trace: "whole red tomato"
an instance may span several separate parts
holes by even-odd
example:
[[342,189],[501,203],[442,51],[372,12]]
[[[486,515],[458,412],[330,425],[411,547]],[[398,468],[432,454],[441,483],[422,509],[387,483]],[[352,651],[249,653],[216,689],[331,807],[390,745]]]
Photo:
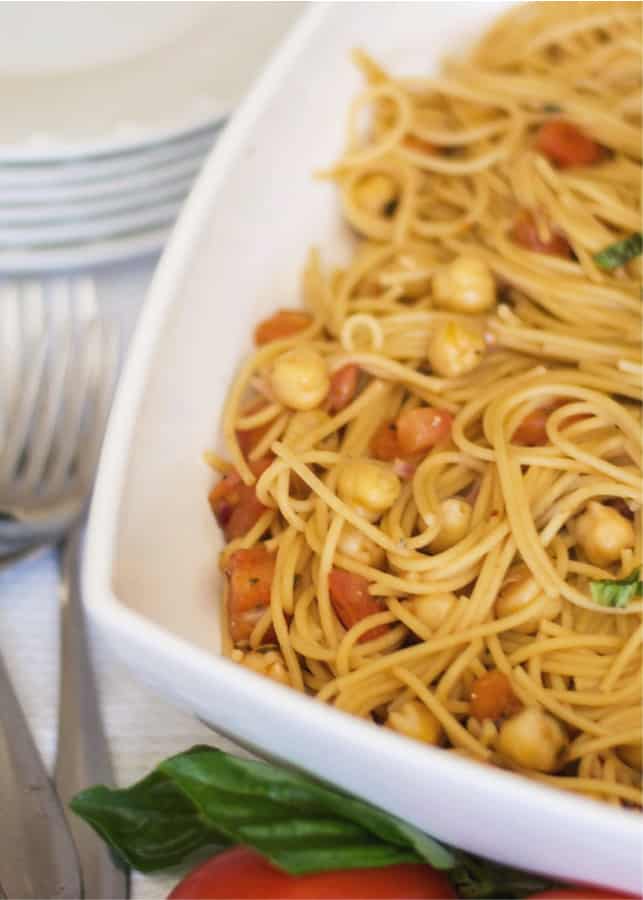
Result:
[[237,897],[252,900],[339,900],[416,900],[421,897],[425,900],[443,900],[456,896],[446,876],[425,864],[404,864],[381,868],[361,869],[325,872],[295,877],[279,871],[255,851],[244,847],[234,847],[210,859],[184,878],[169,896],[169,900],[232,900]]

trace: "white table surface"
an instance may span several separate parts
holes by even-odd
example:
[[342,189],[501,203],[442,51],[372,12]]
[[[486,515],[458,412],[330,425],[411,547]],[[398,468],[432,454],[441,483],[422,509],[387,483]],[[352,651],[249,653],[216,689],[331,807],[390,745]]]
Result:
[[[46,552],[0,573],[0,648],[46,764],[51,768],[54,762],[57,715],[58,675],[58,623],[57,568],[54,554]],[[125,669],[106,656],[99,645],[92,647],[104,718],[118,785],[125,786],[142,777],[159,761],[196,743],[216,744],[222,747],[231,746],[193,718],[168,704],[145,688]],[[125,341],[130,336],[157,261],[149,257],[144,260],[98,270],[96,280],[100,303],[106,315],[120,321]],[[132,878],[131,895],[136,900],[166,897],[177,876],[143,876],[135,873]]]

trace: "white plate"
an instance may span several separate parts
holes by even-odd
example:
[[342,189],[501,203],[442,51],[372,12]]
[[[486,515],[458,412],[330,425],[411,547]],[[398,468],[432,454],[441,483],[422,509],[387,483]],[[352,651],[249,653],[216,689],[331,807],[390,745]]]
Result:
[[185,191],[181,191],[160,204],[153,203],[115,215],[77,220],[64,221],[47,224],[29,224],[0,227],[0,249],[27,249],[42,245],[57,246],[75,243],[109,239],[115,236],[168,225],[175,220],[185,199]]
[[137,147],[160,141],[207,124],[227,114],[235,106],[274,45],[301,10],[301,3],[216,2],[201,4],[197,20],[173,40],[139,55],[84,69],[80,78],[78,72],[53,72],[46,76],[4,74],[0,81],[0,162],[71,158]]
[[27,197],[30,191],[52,187],[92,183],[155,168],[161,165],[192,157],[204,157],[211,147],[223,123],[217,123],[184,138],[142,148],[133,152],[112,154],[101,157],[90,157],[70,162],[66,161],[40,164],[0,164],[0,191],[4,193],[5,189],[20,189]]
[[21,275],[48,272],[67,272],[77,269],[95,268],[100,265],[117,263],[155,253],[163,248],[171,231],[171,225],[145,230],[139,233],[112,236],[106,240],[79,242],[63,246],[43,247],[33,247],[26,250],[0,250],[0,274]]
[[46,206],[77,202],[87,202],[135,191],[147,191],[151,193],[158,187],[195,174],[202,165],[205,154],[199,153],[177,161],[173,160],[159,165],[131,173],[125,173],[97,181],[48,186],[44,186],[31,190],[8,188],[0,190],[0,207],[4,210],[13,207]]
[[58,223],[85,222],[110,215],[122,214],[150,206],[163,204],[177,197],[185,198],[200,167],[198,164],[185,176],[160,185],[151,190],[147,187],[141,190],[126,191],[94,200],[83,201],[82,198],[65,203],[22,206],[18,205],[6,207],[0,205],[0,228],[25,227],[38,227]]
[[222,137],[201,176],[156,273],[129,356],[108,431],[90,521],[84,579],[86,606],[100,637],[140,678],[237,741],[308,770],[381,806],[447,842],[525,868],[640,891],[642,821],[637,813],[615,809],[412,741],[311,700],[219,657],[220,534],[206,502],[212,476],[200,459],[216,436],[227,388],[249,347],[253,324],[270,310],[297,303],[299,278],[310,244],[317,244],[331,260],[347,250],[348,231],[341,222],[336,192],[330,185],[313,180],[311,173],[335,159],[343,145],[346,110],[360,82],[348,59],[351,47],[364,46],[383,59],[413,59],[429,69],[446,51],[452,52],[502,8],[501,3],[339,3],[313,10],[290,37]]
[[5,0],[0,7],[0,77],[10,74],[36,74],[47,77],[57,72],[77,70],[128,59],[167,43],[195,24],[204,13],[202,4],[194,2],[95,2],[85,4],[70,2],[9,2]]

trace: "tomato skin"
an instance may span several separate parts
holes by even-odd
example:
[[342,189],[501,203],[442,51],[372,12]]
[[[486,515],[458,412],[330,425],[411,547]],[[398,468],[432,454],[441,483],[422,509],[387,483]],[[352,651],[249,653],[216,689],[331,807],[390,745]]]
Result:
[[331,413],[339,412],[352,402],[357,390],[360,368],[355,364],[347,364],[333,373],[330,380],[330,385],[328,399],[328,411]]
[[419,864],[402,864],[379,869],[361,869],[319,873],[294,877],[279,871],[251,848],[234,847],[205,862],[181,881],[169,896],[168,900],[235,900],[240,897],[249,900],[372,900],[406,900],[452,898],[456,896],[446,876],[427,865]]
[[402,452],[399,444],[397,432],[397,424],[393,421],[387,421],[380,426],[373,436],[370,443],[370,450],[373,456],[379,460],[389,462],[402,456]]
[[573,887],[557,888],[536,894],[530,895],[530,900],[628,900],[636,895],[613,892],[606,889],[577,886]]
[[[224,534],[227,541],[243,536],[256,524],[266,508],[259,500],[256,495],[255,485],[245,485],[236,469],[230,469],[214,487],[209,494],[209,502],[212,510]],[[272,462],[272,458],[266,457],[249,464],[253,474],[258,478]]]
[[453,418],[449,412],[431,407],[421,407],[401,413],[397,420],[397,439],[403,456],[411,456],[429,449],[450,434]]
[[587,135],[572,123],[561,119],[546,121],[540,128],[536,138],[536,149],[546,156],[556,165],[561,168],[594,164],[604,159],[605,152],[602,146]]
[[229,583],[228,605],[229,609],[229,626],[231,638],[235,643],[249,637],[259,617],[270,604],[270,595],[276,560],[276,556],[260,544],[248,549],[241,549],[232,553],[226,564],[226,573]]
[[[329,590],[333,607],[339,619],[345,628],[349,629],[368,616],[385,610],[379,601],[369,593],[369,581],[360,575],[337,568],[333,568],[329,574]],[[359,642],[372,639],[387,633],[388,625],[381,625],[370,629],[361,636]]]
[[513,226],[511,236],[514,242],[530,251],[568,259],[572,259],[572,251],[570,245],[562,235],[554,233],[548,241],[543,241],[540,237],[533,216],[527,211],[523,211],[519,216]]
[[476,679],[471,687],[470,710],[470,715],[481,721],[485,719],[497,720],[506,714],[517,711],[519,704],[512,690],[510,681],[506,675],[498,670],[491,670],[484,675]]
[[259,323],[254,332],[255,345],[261,346],[272,341],[290,337],[305,329],[311,324],[312,320],[308,314],[295,310],[281,309],[272,316]]

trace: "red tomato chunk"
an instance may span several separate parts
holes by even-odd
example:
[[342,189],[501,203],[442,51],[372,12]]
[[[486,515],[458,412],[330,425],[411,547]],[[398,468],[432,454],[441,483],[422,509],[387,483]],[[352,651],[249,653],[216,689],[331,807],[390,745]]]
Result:
[[431,407],[421,407],[403,412],[397,419],[397,437],[402,456],[410,456],[428,450],[440,441],[448,437],[450,433],[453,419],[449,412]]
[[605,158],[605,149],[597,142],[585,134],[574,124],[561,119],[546,121],[540,128],[537,135],[535,145],[537,150],[547,157],[560,168],[597,164]]
[[[333,607],[340,621],[345,628],[349,629],[370,615],[383,611],[383,607],[380,601],[369,593],[369,581],[362,576],[335,567],[329,574],[329,590]],[[370,640],[385,634],[388,629],[388,625],[380,625],[369,630],[360,637],[360,641]]]
[[234,642],[246,640],[250,635],[256,623],[270,603],[270,595],[275,566],[276,557],[261,545],[247,549],[241,549],[233,552],[227,562],[225,570],[229,582],[228,601],[228,611],[230,635]]
[[397,431],[397,424],[393,421],[389,421],[382,424],[375,433],[370,444],[370,450],[373,456],[382,461],[392,461],[403,456],[399,443]]
[[[255,485],[245,485],[236,469],[232,469],[214,486],[209,495],[209,502],[227,541],[245,535],[257,522],[266,508],[258,499],[256,495]],[[249,464],[253,474],[258,478],[271,463],[271,459],[265,458]]]
[[347,364],[333,373],[330,380],[330,385],[328,399],[328,411],[331,413],[339,412],[351,403],[356,394],[360,370],[358,366],[354,364]]
[[511,233],[512,239],[518,244],[530,251],[570,259],[572,258],[572,250],[566,239],[561,235],[553,233],[549,240],[545,241],[540,238],[534,218],[528,211],[523,211],[516,220]]
[[267,343],[292,336],[305,329],[311,324],[312,320],[308,314],[295,310],[280,310],[271,317],[259,323],[255,330],[254,336],[256,345],[261,346]]

